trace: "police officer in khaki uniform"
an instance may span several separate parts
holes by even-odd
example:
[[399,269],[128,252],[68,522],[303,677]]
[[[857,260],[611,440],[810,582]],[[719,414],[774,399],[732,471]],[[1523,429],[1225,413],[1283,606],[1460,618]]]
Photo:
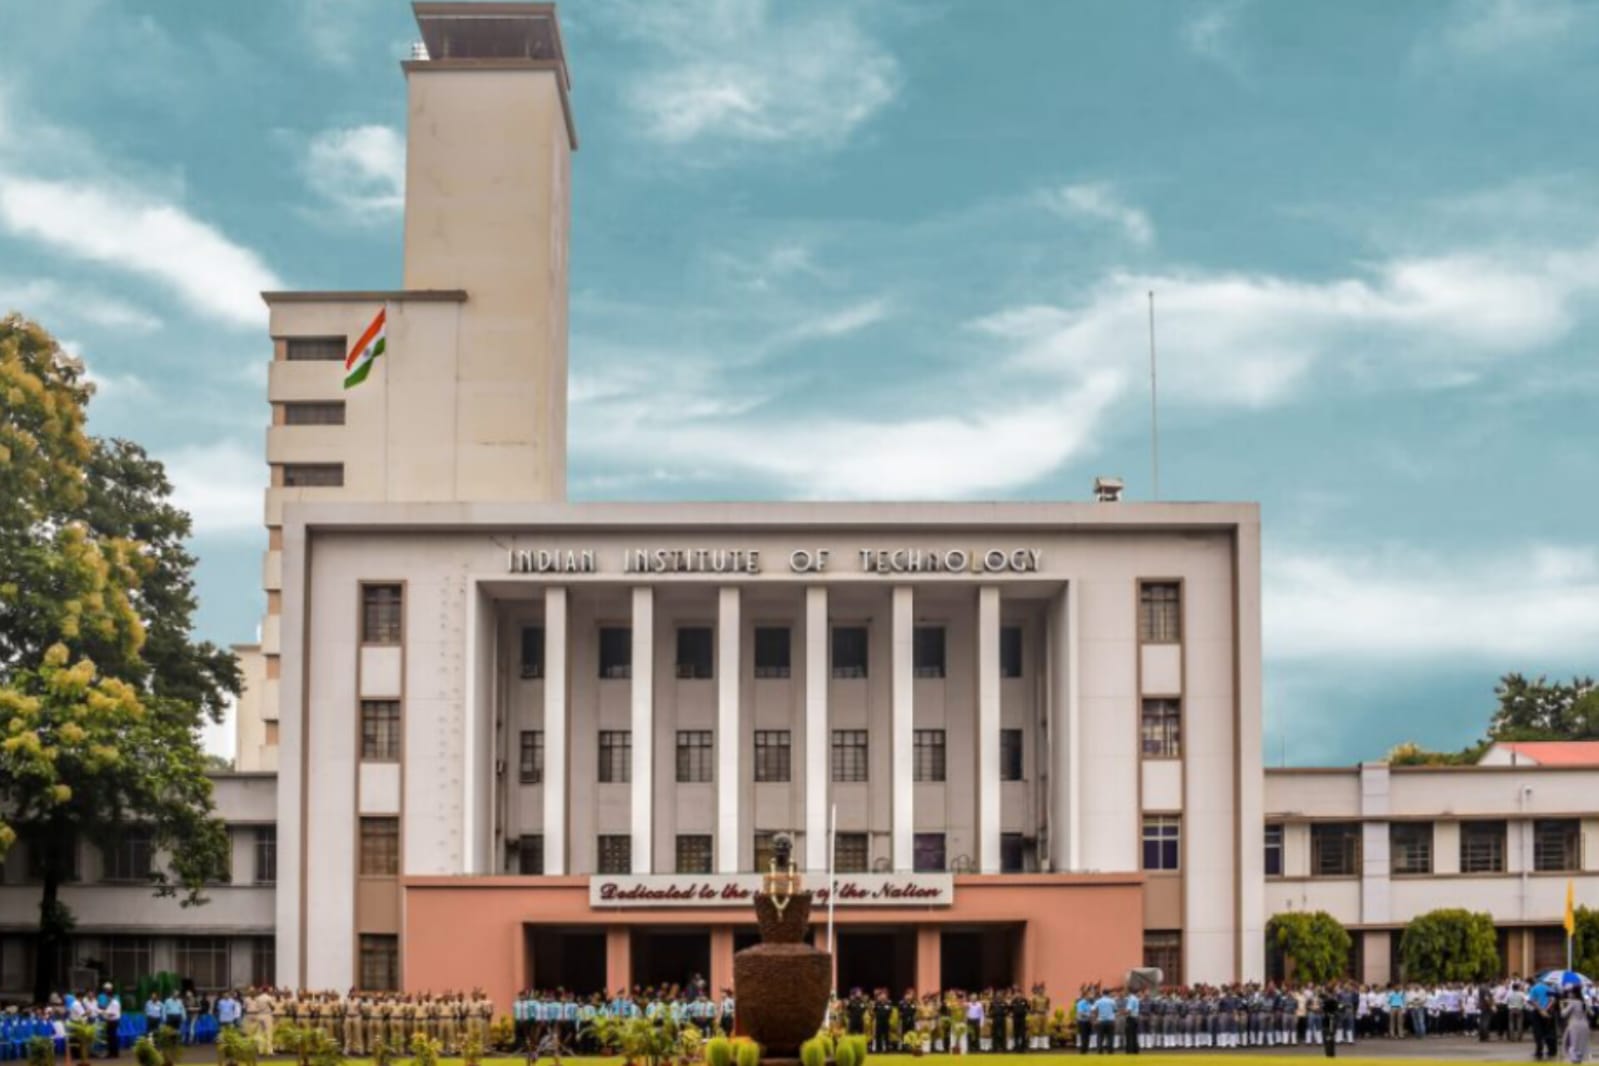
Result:
[[346,1055],[362,1056],[366,1054],[364,1038],[364,1025],[361,1013],[362,1001],[353,988],[343,1004],[343,1049]]

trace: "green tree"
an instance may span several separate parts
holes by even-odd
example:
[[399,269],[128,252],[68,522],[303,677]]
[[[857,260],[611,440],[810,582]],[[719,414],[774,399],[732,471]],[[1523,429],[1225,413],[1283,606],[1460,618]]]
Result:
[[1346,975],[1352,943],[1349,933],[1334,917],[1324,911],[1310,912],[1291,912],[1275,915],[1268,924],[1268,935],[1293,966],[1293,976],[1296,981],[1320,984]]
[[1599,972],[1599,911],[1585,906],[1579,906],[1574,910],[1575,928],[1573,950],[1573,965],[1577,972],[1591,976]]
[[1566,740],[1599,739],[1599,684],[1591,677],[1574,677],[1570,683],[1549,682],[1543,675],[1532,681],[1517,672],[1503,675],[1495,689],[1498,705],[1490,724],[1489,735],[1493,740]]
[[85,413],[92,391],[81,367],[39,326],[13,314],[0,320],[0,494],[8,505],[0,511],[0,809],[11,824],[0,823],[0,849],[10,844],[19,828],[32,849],[41,880],[35,995],[42,998],[54,988],[54,951],[73,923],[58,891],[74,869],[74,849],[80,839],[108,848],[135,822],[149,830],[159,856],[151,881],[158,894],[181,894],[186,905],[204,901],[202,886],[226,872],[226,835],[213,813],[199,730],[205,719],[219,720],[229,695],[239,690],[239,674],[232,655],[190,637],[194,605],[188,517],[170,504],[170,486],[161,467],[131,442],[95,440],[85,432]]
[[1431,911],[1413,918],[1403,932],[1400,951],[1405,980],[1424,983],[1465,982],[1490,979],[1498,974],[1501,968],[1497,935],[1491,914],[1456,908],[1445,908]]

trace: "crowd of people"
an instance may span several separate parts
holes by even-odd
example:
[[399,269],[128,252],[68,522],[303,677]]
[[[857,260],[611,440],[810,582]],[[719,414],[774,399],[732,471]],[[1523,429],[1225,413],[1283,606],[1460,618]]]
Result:
[[[1586,1061],[1590,1026],[1599,1020],[1599,996],[1593,986],[1563,989],[1515,977],[1491,984],[1363,986],[1344,981],[1317,987],[1259,984],[1133,990],[1085,986],[1073,1002],[1053,1005],[1043,986],[923,994],[854,989],[831,1002],[827,1024],[835,1032],[865,1036],[874,1051],[1021,1052],[1073,1046],[1081,1054],[1185,1049],[1282,1047],[1373,1039],[1419,1039],[1462,1035],[1533,1044],[1533,1059]],[[104,1053],[114,1059],[130,1037],[167,1026],[187,1043],[209,1040],[221,1029],[236,1027],[272,1055],[284,1025],[320,1030],[348,1055],[367,1055],[380,1045],[403,1052],[418,1033],[438,1042],[445,1054],[457,1054],[474,1036],[482,1049],[493,1046],[494,1003],[479,990],[428,994],[303,992],[274,988],[253,988],[210,996],[195,991],[149,996],[140,1010],[124,1004],[108,985],[97,991],[57,996],[39,1009],[10,1008],[0,1019],[7,1030],[63,1038],[69,1021],[99,1022]],[[552,1045],[576,1054],[601,1052],[607,1023],[643,1018],[697,1027],[705,1036],[736,1033],[737,1009],[731,988],[713,996],[701,976],[686,983],[581,995],[565,990],[523,990],[510,1005],[514,1031],[499,1040],[526,1048]]]

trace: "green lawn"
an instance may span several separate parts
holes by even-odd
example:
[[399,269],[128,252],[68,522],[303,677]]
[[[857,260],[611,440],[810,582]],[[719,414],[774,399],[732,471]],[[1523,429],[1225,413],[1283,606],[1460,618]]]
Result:
[[[1235,1063],[1244,1066],[1277,1066],[1284,1063],[1305,1066],[1309,1061],[1322,1058],[1319,1048],[1306,1047],[1291,1054],[1252,1052],[1229,1054],[1205,1050],[1159,1053],[1142,1053],[1134,1061],[1121,1054],[1109,1057],[1120,1063],[1132,1061],[1139,1066],[1216,1066]],[[930,1054],[919,1057],[904,1054],[870,1055],[867,1061],[868,1066],[980,1066],[1002,1063],[1008,1066],[1066,1066],[1070,1063],[1087,1063],[1102,1057],[1095,1055],[1083,1056],[1059,1051],[1001,1055],[983,1054],[961,1056]],[[1408,1055],[1401,1057],[1366,1056],[1360,1049],[1379,1046],[1366,1043],[1353,1052],[1346,1046],[1339,1046],[1339,1058],[1355,1060],[1365,1064],[1461,1061],[1460,1056],[1449,1056],[1447,1044],[1439,1047],[1437,1056]],[[592,1057],[570,1056],[562,1061],[587,1066],[624,1066],[621,1057]],[[525,1060],[492,1055],[484,1060],[485,1066],[508,1066]],[[345,1060],[346,1066],[370,1066],[372,1059],[350,1058]],[[439,1066],[463,1066],[460,1058],[440,1058]],[[409,1058],[395,1057],[395,1066],[409,1066]],[[539,1066],[552,1066],[552,1059],[540,1059]],[[196,1058],[189,1061],[195,1066],[201,1061]],[[1517,1054],[1517,1059],[1531,1056]]]

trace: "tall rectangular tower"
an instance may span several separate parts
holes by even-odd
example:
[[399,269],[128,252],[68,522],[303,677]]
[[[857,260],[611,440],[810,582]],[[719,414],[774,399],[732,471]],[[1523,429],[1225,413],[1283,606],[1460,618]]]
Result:
[[[268,603],[259,645],[239,646],[249,676],[257,679],[237,710],[237,765],[242,770],[277,768],[283,505],[304,499],[367,502],[543,502],[565,498],[570,160],[577,143],[568,94],[570,84],[553,3],[418,3],[412,5],[422,38],[417,57],[403,63],[409,96],[402,289],[266,292],[274,350],[268,389],[273,413],[266,444],[271,477],[264,506],[269,542],[262,575]],[[387,317],[387,350],[365,384],[344,390],[343,358],[381,309]]]

